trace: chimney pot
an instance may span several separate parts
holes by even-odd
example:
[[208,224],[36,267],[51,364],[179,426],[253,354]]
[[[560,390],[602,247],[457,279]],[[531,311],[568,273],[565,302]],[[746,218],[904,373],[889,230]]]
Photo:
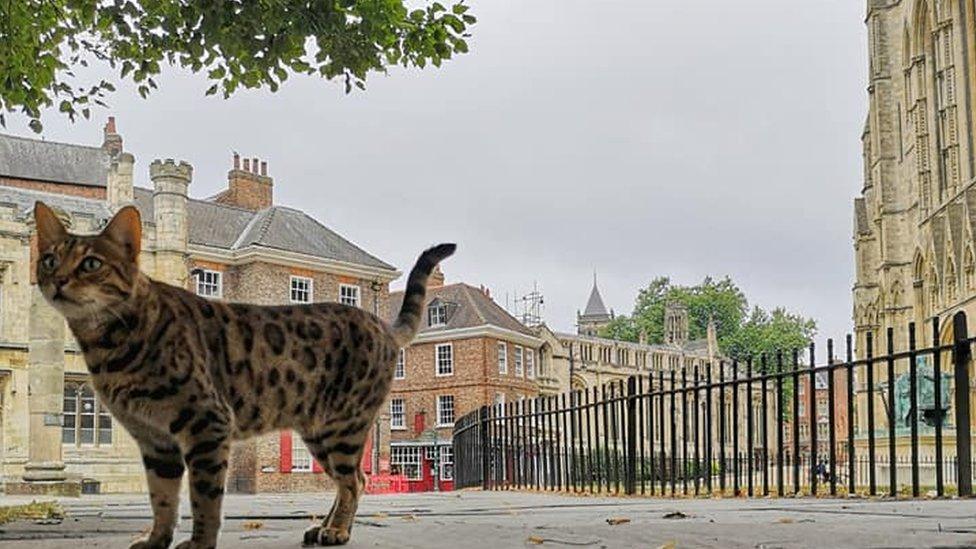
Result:
[[246,171],[250,172],[250,159],[246,158],[243,161],[243,170]]
[[116,127],[115,116],[109,116],[106,124],[104,130],[105,134],[113,134],[117,133]]
[[258,174],[259,165],[259,161],[257,157],[253,157],[252,162],[252,173]]
[[261,161],[261,171],[260,175],[265,176],[267,175],[267,162],[265,161]]
[[233,168],[236,170],[240,169],[240,156],[239,154],[235,152],[233,156]]

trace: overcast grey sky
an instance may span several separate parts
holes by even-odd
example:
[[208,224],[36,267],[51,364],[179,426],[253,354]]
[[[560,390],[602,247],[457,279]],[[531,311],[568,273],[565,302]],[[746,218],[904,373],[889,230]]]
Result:
[[[71,125],[54,114],[44,117],[46,139],[98,144],[106,115],[115,114],[127,148],[137,157],[136,184],[148,187],[147,163],[158,156],[185,159],[195,166],[191,195],[205,197],[224,187],[233,151],[268,160],[278,203],[302,208],[379,257],[407,271],[422,248],[437,241],[458,241],[461,250],[444,267],[448,280],[488,285],[503,306],[506,294],[527,292],[536,281],[546,297],[545,318],[555,329],[572,330],[577,309],[584,307],[595,268],[608,306],[629,314],[637,290],[659,274],[684,284],[729,274],[755,303],[768,308],[781,305],[819,320],[822,337],[842,335],[850,326],[850,287],[852,282],[851,201],[861,187],[860,135],[866,108],[864,1],[704,0],[470,0],[477,22],[469,53],[438,69],[398,71],[371,79],[366,92],[345,96],[340,85],[309,78],[291,79],[278,93],[244,92],[230,99],[204,98],[205,80],[173,71],[160,80],[160,90],[145,101],[124,87],[111,98],[111,111],[96,111],[95,120]],[[6,131],[31,135],[21,120],[14,119]]]

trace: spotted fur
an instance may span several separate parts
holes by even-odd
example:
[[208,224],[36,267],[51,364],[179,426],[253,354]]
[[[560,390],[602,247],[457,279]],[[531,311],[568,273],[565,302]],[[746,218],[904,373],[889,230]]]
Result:
[[419,326],[427,279],[438,262],[454,253],[454,244],[442,244],[424,252],[410,274],[401,312],[392,325],[358,308],[333,303],[275,306],[262,306],[206,300],[182,288],[150,279],[138,270],[141,222],[136,208],[122,208],[100,235],[71,236],[47,206],[39,202],[35,207],[39,256],[36,279],[46,299],[64,315],[84,354],[98,397],[140,445],[155,519],[149,535],[131,547],[141,549],[167,548],[171,543],[178,516],[178,495],[183,474],[188,471],[193,521],[192,537],[179,545],[180,549],[214,548],[218,538],[230,443],[276,430],[293,429],[299,433],[315,459],[337,484],[337,495],[331,511],[323,522],[304,533],[305,545],[346,544],[365,480],[360,465],[367,432],[388,393],[398,350],[412,340]]

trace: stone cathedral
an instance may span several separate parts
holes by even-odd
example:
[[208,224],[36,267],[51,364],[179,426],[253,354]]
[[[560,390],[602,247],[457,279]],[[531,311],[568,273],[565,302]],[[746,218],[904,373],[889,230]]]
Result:
[[[961,309],[969,314],[971,334],[976,318],[976,128],[976,0],[867,0],[869,110],[862,137],[864,174],[861,195],[854,200],[854,240],[856,279],[853,289],[853,315],[856,336],[855,353],[860,359],[868,355],[868,333],[873,333],[873,355],[882,354],[888,345],[886,331],[892,327],[895,351],[906,350],[909,322],[916,322],[918,345],[930,346],[934,336],[947,343],[952,337],[952,315]],[[877,430],[886,428],[884,398],[870,398],[861,378],[854,410],[856,448],[864,455],[869,428],[866,409],[873,407]],[[907,361],[897,361],[895,381],[882,374],[875,377],[874,391],[893,381],[898,388],[906,384]],[[919,422],[921,455],[932,456],[935,448],[931,424]],[[904,458],[908,450],[908,418],[896,424],[897,453]],[[953,449],[956,434],[951,411],[946,407],[938,412],[949,418],[944,431],[944,448]],[[921,467],[922,482],[934,482],[934,466]],[[921,377],[931,364],[920,360]],[[943,404],[951,406],[948,390],[944,391]],[[939,319],[939,331],[934,334],[932,318]],[[943,372],[943,387],[949,389],[949,376]],[[887,438],[882,432],[877,443],[883,447]]]
[[931,319],[938,316],[942,328],[938,337],[951,338],[951,315],[960,310],[976,314],[976,140],[976,0],[867,0],[869,110],[862,137],[864,173],[861,195],[854,200],[854,244],[857,278],[852,292],[857,355],[865,356],[867,332],[875,332],[875,352],[885,344],[884,333],[888,327],[894,327],[896,349],[905,349],[907,324],[913,321],[919,326],[918,338],[920,345],[932,341]]

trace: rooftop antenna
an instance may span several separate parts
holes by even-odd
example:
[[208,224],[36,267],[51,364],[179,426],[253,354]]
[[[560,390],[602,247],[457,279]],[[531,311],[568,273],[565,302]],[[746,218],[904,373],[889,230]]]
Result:
[[524,325],[530,327],[537,327],[543,323],[544,295],[539,291],[537,281],[533,282],[533,290],[526,295],[516,298],[515,302],[516,312],[515,317]]

